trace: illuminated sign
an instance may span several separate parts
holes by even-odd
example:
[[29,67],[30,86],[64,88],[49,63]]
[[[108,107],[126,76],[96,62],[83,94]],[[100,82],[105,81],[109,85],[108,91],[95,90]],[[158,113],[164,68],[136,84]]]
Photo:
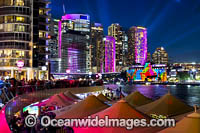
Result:
[[17,67],[20,68],[24,67],[24,61],[20,60],[17,62]]

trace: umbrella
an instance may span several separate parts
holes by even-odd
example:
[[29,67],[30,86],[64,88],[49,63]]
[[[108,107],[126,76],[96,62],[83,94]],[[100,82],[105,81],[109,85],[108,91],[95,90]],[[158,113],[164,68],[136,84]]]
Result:
[[[150,120],[150,118],[144,114],[137,110],[131,106],[124,100],[122,99],[110,107],[104,110],[93,115],[91,116],[93,117],[98,116],[100,118],[105,118],[105,116],[108,116],[109,118],[122,119],[145,119]],[[139,128],[135,128],[130,130],[128,130],[124,127],[90,127],[83,127],[79,128],[74,128],[75,133],[76,132],[87,133],[121,133],[132,132],[136,133]]]
[[69,91],[65,91],[67,92],[64,92],[64,95],[68,97],[77,101],[77,100],[81,100],[79,97]]
[[138,107],[137,109],[149,115],[155,114],[156,115],[163,115],[167,117],[169,117],[181,114],[192,111],[193,109],[192,107],[186,104],[169,93],[166,94],[159,99],[155,101],[145,105]]
[[109,106],[107,105],[101,101],[95,96],[93,95],[88,96],[86,99],[85,99],[81,101],[76,104],[74,104],[71,108],[61,115],[56,116],[56,118],[83,118],[90,115],[98,112],[107,108]]
[[147,97],[146,97],[139,92],[140,91],[136,91],[134,92],[129,95],[125,97],[125,99],[131,106],[136,107],[147,104],[153,101],[153,100]]
[[104,102],[107,102],[111,100],[109,99],[101,93],[97,96],[98,99]]
[[163,130],[159,133],[200,133],[200,113],[197,112],[195,107],[195,112],[191,114],[190,114],[185,117],[180,121],[177,123],[175,127],[171,127]]

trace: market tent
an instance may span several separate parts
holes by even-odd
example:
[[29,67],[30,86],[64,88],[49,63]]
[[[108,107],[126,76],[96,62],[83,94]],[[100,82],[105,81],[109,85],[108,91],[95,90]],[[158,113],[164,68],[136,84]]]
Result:
[[52,113],[56,114],[56,116],[59,116],[63,114],[67,111],[72,108],[75,103],[74,104],[67,106],[64,107],[60,109],[51,111],[49,112],[54,112]]
[[199,113],[195,111],[194,113],[188,115],[182,119],[182,120],[175,124],[177,125],[175,127],[171,127],[161,131],[160,133],[200,133],[200,113]]
[[104,102],[107,102],[111,100],[109,99],[101,93],[97,96],[98,99]]
[[169,117],[181,114],[192,111],[193,109],[194,108],[186,104],[169,93],[169,92],[163,96],[159,99],[155,101],[145,105],[138,107],[137,109],[146,114],[150,115],[154,114],[157,115],[162,115],[168,117]]
[[96,96],[92,95],[89,96],[85,99],[73,105],[71,108],[61,115],[56,116],[56,118],[83,118],[98,112],[105,109],[109,106],[104,103],[97,98]]
[[78,101],[76,100],[81,100],[79,97],[69,91],[67,91],[63,93],[64,95],[72,99]]
[[68,101],[72,103],[76,101],[76,100],[71,98],[67,96],[63,93],[59,93],[58,95],[63,99],[66,101]]
[[147,97],[146,97],[139,92],[140,91],[136,91],[132,93],[125,97],[125,99],[131,106],[136,107],[147,104],[153,101],[153,100]]
[[[104,110],[93,115],[92,114],[92,118],[94,118],[97,116],[105,120],[105,116],[108,116],[109,120],[111,118],[121,121],[120,119],[146,119],[147,121],[151,119],[150,118],[144,114],[135,109],[129,105],[126,101],[122,99],[110,107]],[[133,129],[129,130],[128,130],[124,127],[79,127],[74,127],[74,132],[89,133],[123,133],[127,133],[129,132],[134,133],[138,132],[139,133],[137,130],[143,129],[138,127],[139,128],[134,127]]]
[[52,95],[54,96],[50,97],[49,101],[48,99],[47,102],[46,101],[45,106],[66,106],[71,105],[71,102],[67,101],[66,101],[61,97],[57,94],[56,95]]

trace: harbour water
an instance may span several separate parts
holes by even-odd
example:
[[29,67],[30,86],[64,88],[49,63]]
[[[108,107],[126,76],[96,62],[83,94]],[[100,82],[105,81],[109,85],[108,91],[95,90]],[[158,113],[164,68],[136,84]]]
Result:
[[110,87],[108,88],[116,89],[120,87],[121,85],[124,94],[127,95],[137,90],[144,95],[155,100],[161,97],[170,91],[171,94],[180,99],[189,105],[193,106],[195,105],[200,106],[200,86],[181,85],[122,85],[108,84],[110,85],[105,85],[105,89],[106,88]]

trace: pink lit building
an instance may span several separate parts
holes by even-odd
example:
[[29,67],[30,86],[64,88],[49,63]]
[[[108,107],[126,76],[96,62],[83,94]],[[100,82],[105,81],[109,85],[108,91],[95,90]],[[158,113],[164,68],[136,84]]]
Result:
[[115,42],[115,38],[111,36],[107,36],[104,38],[105,48],[105,73],[110,73],[115,72],[116,64],[116,51],[115,53],[116,49]]

